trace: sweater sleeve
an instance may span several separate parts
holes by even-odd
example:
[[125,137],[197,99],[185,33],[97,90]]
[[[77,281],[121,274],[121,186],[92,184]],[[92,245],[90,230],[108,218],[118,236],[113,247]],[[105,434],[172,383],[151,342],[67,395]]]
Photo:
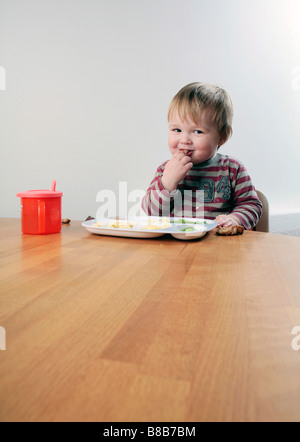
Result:
[[178,193],[178,190],[170,192],[165,189],[162,184],[162,177],[164,169],[166,162],[158,167],[154,177],[142,201],[142,208],[145,213],[150,216],[169,216],[173,209],[174,202],[173,201],[174,196]]
[[247,171],[243,165],[239,163],[239,166],[233,170],[231,176],[232,180],[233,198],[233,209],[231,214],[238,218],[244,227],[249,230],[255,227],[261,217],[262,211],[262,204],[257,195],[255,188]]

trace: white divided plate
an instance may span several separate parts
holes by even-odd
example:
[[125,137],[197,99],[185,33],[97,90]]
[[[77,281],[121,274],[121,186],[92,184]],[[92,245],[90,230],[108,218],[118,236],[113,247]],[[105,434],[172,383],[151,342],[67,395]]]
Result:
[[202,237],[209,231],[217,227],[217,222],[210,220],[192,218],[180,218],[176,217],[172,218],[162,217],[132,217],[125,220],[113,218],[101,218],[103,219],[84,221],[81,225],[93,234],[125,237],[140,238],[153,238],[162,236],[166,234],[171,234],[174,238],[182,240],[189,240]]

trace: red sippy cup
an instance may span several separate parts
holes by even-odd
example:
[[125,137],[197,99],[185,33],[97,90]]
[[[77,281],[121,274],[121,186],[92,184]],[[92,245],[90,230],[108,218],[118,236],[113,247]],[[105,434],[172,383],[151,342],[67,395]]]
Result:
[[16,196],[21,198],[21,207],[22,211],[21,216],[22,228],[22,232],[26,234],[49,234],[61,232],[61,198],[63,193],[55,190],[56,185],[56,181],[52,180],[51,190],[32,190],[19,193]]

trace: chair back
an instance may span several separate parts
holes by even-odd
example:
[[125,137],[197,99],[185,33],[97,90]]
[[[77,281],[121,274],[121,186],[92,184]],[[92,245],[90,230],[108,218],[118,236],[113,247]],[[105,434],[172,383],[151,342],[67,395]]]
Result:
[[255,228],[256,231],[267,232],[269,232],[269,206],[268,201],[266,197],[261,191],[257,190],[256,190],[258,198],[259,198],[262,203],[262,215],[260,219]]

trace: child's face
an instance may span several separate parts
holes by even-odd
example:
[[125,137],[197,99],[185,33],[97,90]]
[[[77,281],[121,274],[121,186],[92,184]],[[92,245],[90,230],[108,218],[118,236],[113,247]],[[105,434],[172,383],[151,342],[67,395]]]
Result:
[[190,157],[193,164],[201,163],[210,159],[216,154],[218,147],[226,141],[221,139],[216,123],[211,120],[207,114],[199,118],[198,124],[194,123],[188,116],[185,120],[181,120],[181,119],[176,111],[174,111],[171,116],[169,124],[169,132],[168,143],[171,154],[174,155],[179,150],[189,151],[187,153]]

